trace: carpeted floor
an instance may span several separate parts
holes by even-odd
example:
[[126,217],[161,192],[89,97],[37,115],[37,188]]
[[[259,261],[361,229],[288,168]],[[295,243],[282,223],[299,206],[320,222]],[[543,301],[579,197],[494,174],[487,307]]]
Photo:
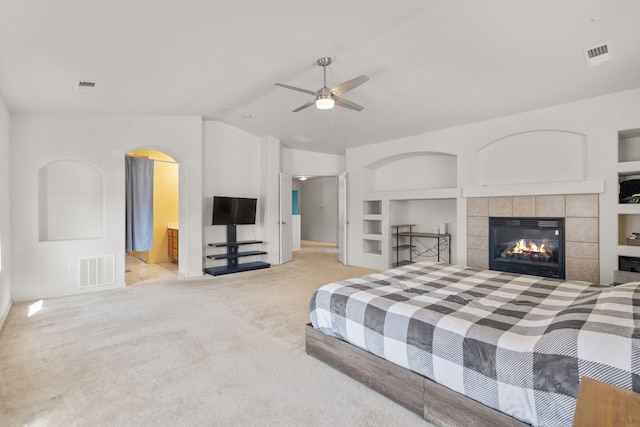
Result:
[[0,334],[0,426],[420,426],[429,426],[414,414],[304,353],[304,324],[308,322],[308,302],[314,290],[321,284],[368,273],[372,270],[340,265],[335,248],[310,244],[295,252],[292,262],[267,269],[233,275],[137,284],[116,290],[45,300],[41,310],[29,317],[30,303],[15,303]]

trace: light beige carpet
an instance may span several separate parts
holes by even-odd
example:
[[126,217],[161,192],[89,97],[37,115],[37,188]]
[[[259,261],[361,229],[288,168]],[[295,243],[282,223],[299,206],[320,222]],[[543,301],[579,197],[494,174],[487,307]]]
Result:
[[0,334],[0,426],[419,426],[429,425],[414,414],[304,353],[304,324],[308,322],[308,302],[314,290],[324,283],[367,273],[372,270],[343,266],[338,262],[335,248],[305,246],[289,264],[234,275],[133,285],[123,289],[45,300],[40,311],[28,318],[29,303],[17,303],[13,307]]

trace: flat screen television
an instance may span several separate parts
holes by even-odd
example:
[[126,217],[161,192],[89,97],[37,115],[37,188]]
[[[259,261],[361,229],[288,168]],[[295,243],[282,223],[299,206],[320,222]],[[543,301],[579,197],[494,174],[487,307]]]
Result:
[[256,214],[257,199],[253,198],[223,197],[219,196],[214,196],[213,201],[213,206],[212,225],[230,225],[255,224]]

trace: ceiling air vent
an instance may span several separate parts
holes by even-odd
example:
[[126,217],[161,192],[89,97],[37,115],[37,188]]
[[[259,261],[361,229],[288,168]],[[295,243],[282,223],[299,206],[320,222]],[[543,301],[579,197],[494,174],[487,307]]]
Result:
[[303,135],[297,135],[290,138],[299,143],[308,143],[312,142],[312,139]]
[[588,66],[591,67],[602,64],[608,62],[612,60],[610,42],[606,42],[590,48],[584,49],[584,55]]
[[80,81],[76,81],[76,91],[89,92],[93,92],[95,91],[96,83],[94,82],[86,81],[82,81],[78,80]]

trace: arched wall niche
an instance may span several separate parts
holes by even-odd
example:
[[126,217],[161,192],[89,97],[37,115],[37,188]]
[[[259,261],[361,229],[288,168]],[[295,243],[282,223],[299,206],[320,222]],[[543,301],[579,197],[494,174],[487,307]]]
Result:
[[88,239],[98,239],[103,237],[104,225],[104,173],[96,166],[81,159],[61,159],[50,162],[38,170],[39,228],[39,241],[50,241]]
[[448,153],[432,152],[410,152],[387,157],[370,164],[363,169],[363,192],[390,191],[398,191],[424,189],[455,188],[457,184],[457,156]]
[[573,132],[554,130],[538,130],[514,134],[493,141],[479,149],[475,154],[476,176],[476,185],[485,186],[493,185],[543,183],[582,180],[586,179],[587,173],[586,169],[587,147],[586,135]]

